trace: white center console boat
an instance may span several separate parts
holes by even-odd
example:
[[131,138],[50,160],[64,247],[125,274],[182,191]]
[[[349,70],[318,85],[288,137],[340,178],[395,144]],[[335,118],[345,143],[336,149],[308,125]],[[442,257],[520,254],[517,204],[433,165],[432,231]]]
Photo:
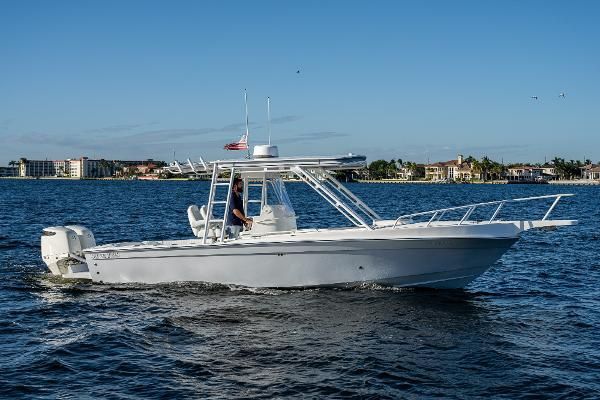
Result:
[[[96,245],[91,231],[81,226],[49,227],[42,231],[42,257],[52,273],[67,278],[83,278],[106,283],[160,283],[182,281],[197,281],[253,287],[296,288],[326,286],[350,286],[372,283],[395,286],[413,286],[443,288],[462,288],[483,273],[517,241],[521,232],[536,228],[550,228],[577,223],[572,220],[550,220],[549,216],[561,198],[572,195],[563,194],[506,200],[453,207],[400,216],[387,221],[333,177],[332,172],[364,167],[366,157],[355,155],[324,157],[278,157],[276,146],[258,147],[254,158],[173,165],[173,171],[203,173],[211,175],[210,192],[205,207],[190,206],[187,213],[195,239]],[[296,215],[287,194],[282,177],[294,177],[305,183],[342,214],[352,226],[346,228],[324,229],[297,229]],[[246,214],[253,217],[253,227],[234,239],[229,239],[223,226],[228,214],[230,194],[234,176],[240,176],[245,182],[244,203]],[[500,215],[507,205],[529,204],[535,201],[546,201],[549,205],[543,217],[537,220],[503,220]],[[224,175],[230,177],[225,181],[218,179]],[[256,215],[252,215],[251,208],[257,209]]]

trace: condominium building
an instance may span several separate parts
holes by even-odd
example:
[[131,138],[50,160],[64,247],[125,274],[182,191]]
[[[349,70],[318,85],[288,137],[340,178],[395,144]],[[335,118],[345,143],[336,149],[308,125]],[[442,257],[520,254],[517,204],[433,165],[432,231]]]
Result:
[[78,159],[56,160],[30,160],[23,158],[19,160],[19,176],[24,177],[68,177],[77,178],[100,177],[107,177],[112,176],[114,169],[114,164],[112,161],[100,160],[91,160],[86,157],[82,157]]
[[18,169],[19,168],[10,166],[8,167],[0,167],[0,177],[14,177],[18,176]]
[[25,158],[21,158],[19,162],[18,172],[18,176],[25,177],[60,177],[83,178],[95,178],[110,177],[114,175],[117,170],[132,166],[146,167],[150,165],[154,167],[158,164],[164,164],[164,161],[158,161],[148,160],[144,161],[98,160],[93,160],[86,157],[81,157],[77,159],[55,160],[29,160]]
[[45,177],[56,176],[55,161],[49,160],[30,160],[23,158],[19,160],[19,176],[24,177]]

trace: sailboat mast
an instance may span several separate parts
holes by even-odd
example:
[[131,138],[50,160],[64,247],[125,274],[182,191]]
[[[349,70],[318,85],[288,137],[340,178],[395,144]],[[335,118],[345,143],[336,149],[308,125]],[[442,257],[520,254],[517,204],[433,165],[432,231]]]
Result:
[[269,147],[271,144],[271,125],[270,106],[270,97],[267,97],[267,104],[268,122],[268,141]]

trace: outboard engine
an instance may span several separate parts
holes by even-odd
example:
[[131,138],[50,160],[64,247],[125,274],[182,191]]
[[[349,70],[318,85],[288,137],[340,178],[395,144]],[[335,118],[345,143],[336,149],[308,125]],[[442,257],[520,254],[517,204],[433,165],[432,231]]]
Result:
[[92,247],[96,246],[95,238],[92,232],[87,228],[81,225],[68,225],[64,227],[72,230],[78,235],[82,250]]
[[41,241],[41,246],[42,258],[44,262],[48,267],[52,274],[62,276],[66,278],[89,278],[88,268],[84,257],[83,250],[96,245],[93,233],[88,229],[79,225],[69,225],[44,228],[42,232]]

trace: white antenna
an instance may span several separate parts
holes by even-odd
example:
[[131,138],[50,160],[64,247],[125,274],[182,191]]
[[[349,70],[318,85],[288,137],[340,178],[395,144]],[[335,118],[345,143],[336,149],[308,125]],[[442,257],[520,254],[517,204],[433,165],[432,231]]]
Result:
[[247,96],[247,92],[245,88],[244,90],[245,112],[246,116],[246,140],[247,154],[246,158],[251,158],[250,153],[249,140],[249,124],[248,113]]
[[246,122],[246,139],[248,139],[249,129],[248,127],[249,123],[248,114],[247,95],[246,89],[244,89],[245,110]]
[[271,125],[270,106],[270,97],[267,97],[267,103],[268,121],[268,141],[269,147],[271,144]]

